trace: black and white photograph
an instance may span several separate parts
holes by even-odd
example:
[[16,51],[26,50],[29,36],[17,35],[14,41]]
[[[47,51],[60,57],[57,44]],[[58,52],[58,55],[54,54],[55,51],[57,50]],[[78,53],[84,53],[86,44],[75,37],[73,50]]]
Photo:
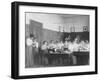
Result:
[[74,66],[89,65],[89,61],[90,61],[89,57],[90,51],[90,47],[89,34],[90,30],[89,19],[90,21],[89,15],[70,14],[59,14],[53,13],[55,14],[47,13],[42,13],[36,12],[38,13],[30,12],[26,12],[25,15],[25,52],[25,68],[30,68],[47,67],[51,67],[68,66]]
[[11,62],[12,66],[12,71],[11,69],[12,78],[16,79],[33,78],[51,77],[62,76],[82,75],[91,74],[97,74],[97,7],[94,6],[68,5],[55,4],[41,3],[21,2],[13,2],[12,5],[12,58]]

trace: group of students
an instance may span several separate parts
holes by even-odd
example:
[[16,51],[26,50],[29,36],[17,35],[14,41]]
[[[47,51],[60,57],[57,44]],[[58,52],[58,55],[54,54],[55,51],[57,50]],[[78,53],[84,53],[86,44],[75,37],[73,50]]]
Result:
[[[32,35],[30,35],[30,37],[26,39],[26,47],[27,45],[26,49],[27,47],[26,54],[26,58],[27,62],[26,60],[26,66],[29,67],[34,66],[34,62],[35,63],[33,59],[35,54],[39,53],[46,54],[70,54],[76,51],[78,52],[79,51],[89,51],[89,41],[87,40],[80,40],[78,36],[72,41],[70,40],[71,39],[66,37],[65,41],[64,42],[62,41],[57,41],[51,40],[50,42],[44,41],[40,44],[38,43],[36,38]],[[75,62],[75,61],[76,60],[72,61]]]
[[28,47],[30,46],[35,49],[32,51],[36,52],[49,53],[71,53],[75,51],[89,51],[89,41],[87,40],[81,40],[80,41],[79,36],[75,36],[77,37],[72,41],[69,40],[71,39],[66,37],[64,42],[60,41],[56,41],[52,40],[50,42],[44,41],[40,44],[37,42],[37,39],[30,35],[30,38],[27,38],[26,43]]
[[43,41],[43,43],[40,47],[41,51],[44,53],[65,53],[69,54],[75,51],[78,51],[76,52],[81,51],[89,51],[89,44],[88,40],[84,40],[86,41],[82,40],[80,42],[77,36],[72,43],[70,40],[65,40],[64,42],[60,41],[55,41],[51,40],[49,44],[47,41]]

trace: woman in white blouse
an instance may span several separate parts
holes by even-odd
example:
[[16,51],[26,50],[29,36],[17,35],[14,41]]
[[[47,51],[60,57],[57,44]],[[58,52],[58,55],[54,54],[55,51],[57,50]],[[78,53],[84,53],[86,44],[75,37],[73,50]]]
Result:
[[33,56],[32,52],[33,48],[33,38],[34,38],[32,34],[29,35],[31,36],[26,39],[26,51],[25,62],[25,66],[26,68],[31,67],[34,65],[33,60]]

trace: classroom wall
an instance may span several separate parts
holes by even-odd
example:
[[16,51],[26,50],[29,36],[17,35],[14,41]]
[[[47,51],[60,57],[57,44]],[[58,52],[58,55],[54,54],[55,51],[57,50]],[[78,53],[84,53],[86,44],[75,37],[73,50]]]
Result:
[[63,39],[61,38],[63,34],[64,33],[60,32],[54,31],[46,29],[43,29],[43,40],[44,40],[48,42],[50,42],[50,40],[52,40],[57,41]]
[[59,25],[61,27],[60,31],[63,32],[61,31],[65,30],[65,32],[71,32],[70,28],[71,30],[71,27],[75,27],[75,32],[82,32],[83,30],[83,26],[87,26],[88,28],[87,28],[89,32],[89,21],[90,23],[89,18],[89,16],[87,15],[73,15],[71,18],[70,14],[68,18],[68,15],[63,17],[64,16],[61,16],[57,14],[53,14],[39,13],[26,13],[26,24],[29,24],[31,19],[32,20],[39,22],[43,24],[43,28],[51,30],[59,31]]
[[51,30],[59,31],[59,27],[57,26],[62,25],[64,24],[63,21],[64,23],[63,18],[56,14],[52,14],[38,13],[26,13],[26,24],[30,24],[30,20],[33,20],[39,22],[43,24],[43,28]]
[[[35,33],[36,36],[38,41],[41,42],[39,41],[44,41],[44,40],[49,42],[51,40],[60,40],[61,38],[62,33],[58,33],[59,31],[59,26],[63,25],[64,23],[62,22],[64,22],[62,17],[56,14],[52,14],[38,13],[26,13],[26,22],[27,26],[26,26],[27,28],[29,23],[29,31],[30,29],[29,34],[31,32]],[[37,25],[36,27],[37,23],[36,25],[37,22],[38,24],[41,23],[42,25],[41,26],[43,27],[39,27],[39,25],[37,29]],[[42,32],[43,33],[38,33],[38,32]]]
[[[83,26],[87,26],[89,31],[89,16],[87,15],[72,15],[72,17],[67,15],[68,16],[62,16],[57,14],[53,14],[37,13],[26,13],[26,22],[27,26],[25,27],[29,27],[31,28],[27,30],[30,30],[29,33],[33,32],[33,34],[35,34],[37,38],[38,43],[39,42],[44,41],[44,40],[49,42],[51,40],[59,40],[63,39],[61,38],[63,33],[62,34],[63,29],[65,32],[71,32],[71,27],[75,26],[73,27],[75,27],[75,32],[83,32]],[[59,26],[61,27],[60,31],[62,32],[59,32]]]
[[33,34],[36,38],[39,43],[43,41],[51,42],[49,41],[52,40],[56,40],[54,41],[59,40],[61,40],[61,37],[63,33],[58,31],[51,30],[49,29],[43,28],[43,24],[33,20],[30,20],[30,24],[26,24],[26,25],[25,29],[26,28],[25,32],[26,30],[25,35],[26,33],[26,38],[29,37],[30,34]]

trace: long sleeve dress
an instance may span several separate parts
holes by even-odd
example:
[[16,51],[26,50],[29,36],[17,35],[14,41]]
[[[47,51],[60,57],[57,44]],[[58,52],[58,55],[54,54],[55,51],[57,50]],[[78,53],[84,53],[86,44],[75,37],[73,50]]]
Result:
[[34,61],[33,56],[33,52],[32,54],[33,50],[33,47],[32,46],[33,42],[31,38],[27,38],[26,41],[26,50],[25,63],[25,67],[28,68],[33,67],[34,63],[32,62]]

